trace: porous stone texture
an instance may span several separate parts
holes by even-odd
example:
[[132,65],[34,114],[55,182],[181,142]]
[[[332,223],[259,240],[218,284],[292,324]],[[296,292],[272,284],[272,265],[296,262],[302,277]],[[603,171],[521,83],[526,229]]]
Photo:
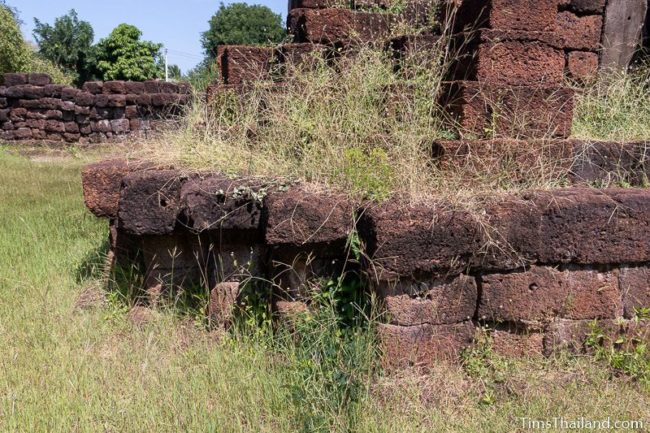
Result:
[[179,107],[190,102],[190,88],[186,85],[153,81],[142,83],[120,81],[86,82],[81,89],[72,87],[52,84],[49,76],[45,74],[4,74],[4,87],[0,87],[0,138],[7,140],[34,140],[56,142],[102,143],[107,141],[122,140],[129,134],[145,134],[172,121],[178,112]]
[[561,271],[555,268],[534,266],[528,270],[503,274],[489,274],[481,277],[482,295],[477,313],[481,319],[495,322],[502,321],[510,322],[533,321],[542,321],[557,317],[577,320],[584,319],[613,319],[622,315],[622,304],[619,289],[617,272],[599,272],[595,270],[582,269]]
[[650,309],[650,269],[644,265],[640,267],[624,267],[620,269],[620,287],[624,301],[625,317],[629,319],[635,317],[640,310],[646,310]]
[[496,329],[490,335],[491,343],[491,347],[494,353],[504,356],[515,358],[541,356],[544,352],[544,333],[539,332],[515,329],[514,330]]
[[559,4],[561,9],[565,10],[569,10],[581,15],[592,14],[602,14],[604,11],[606,3],[606,0],[560,0]]
[[217,58],[217,64],[224,84],[238,85],[246,82],[263,80],[270,78],[271,67],[275,52],[273,47],[263,47],[227,45],[218,47]]
[[580,50],[597,51],[599,47],[603,23],[603,16],[595,15],[580,16],[568,11],[558,13],[557,19],[556,32],[564,48],[574,50]]
[[478,221],[470,212],[460,209],[455,209],[443,203],[433,204],[427,206],[407,205],[396,201],[370,207],[363,214],[359,227],[360,234],[366,242],[367,253],[372,262],[379,280],[391,280],[397,276],[412,277],[419,275],[435,275],[442,276],[455,273],[467,268],[474,254],[483,247],[483,239]]
[[609,349],[633,350],[638,344],[643,343],[647,344],[650,340],[650,322],[645,320],[640,321],[614,320],[593,321],[589,320],[560,320],[551,323],[547,329],[544,339],[544,354],[549,355],[563,351],[574,353],[584,353],[597,347],[605,347]]
[[188,227],[198,231],[211,230],[256,230],[260,228],[260,222],[262,215],[262,194],[265,194],[266,186],[263,181],[255,180],[248,181],[240,179],[234,179],[220,175],[204,175],[184,183],[181,192],[181,200],[183,208],[184,219]]
[[546,137],[565,138],[570,136],[573,118],[574,91],[568,88],[559,86],[516,86],[510,87],[472,81],[458,81],[445,85],[440,102],[456,122],[453,126],[461,136],[469,138],[496,137],[517,137],[530,139]]
[[357,42],[366,43],[385,37],[389,34],[390,24],[395,20],[391,14],[359,12],[343,8],[332,8],[330,9],[294,9],[289,12],[288,25],[289,32],[294,35],[295,42],[306,42],[328,44]]
[[420,280],[411,282],[402,280],[395,284],[384,283],[384,289],[379,292],[384,299],[390,323],[403,326],[411,326],[427,324],[433,325],[448,324],[471,320],[475,313],[478,296],[476,280],[466,275],[462,275],[450,281],[436,281],[428,282]]
[[334,7],[340,4],[342,0],[290,0],[288,8],[289,10],[296,9],[304,8],[309,9],[318,9]]
[[598,71],[599,62],[597,54],[592,52],[578,51],[572,51],[568,53],[567,64],[568,73],[571,78],[578,80],[586,81],[595,78]]
[[458,35],[453,46],[458,46],[457,65],[452,66],[452,80],[467,80],[509,86],[522,86],[561,85],[564,76],[565,56],[554,34],[550,33],[528,32],[507,32],[496,30],[482,30]]
[[120,191],[122,179],[129,173],[133,171],[139,171],[154,167],[150,163],[134,161],[128,161],[125,159],[113,159],[111,160],[106,160],[86,166],[82,171],[82,179],[84,195],[84,200],[86,205],[92,213],[99,217],[106,217],[113,218],[117,217],[119,205]]
[[347,196],[308,190],[292,187],[285,191],[273,191],[265,201],[265,212],[268,218],[266,226],[265,237],[266,241],[269,245],[284,244],[297,245],[321,243],[330,243],[347,239],[354,226],[354,204]]
[[461,32],[467,29],[472,30],[480,28],[486,28],[502,30],[529,31],[554,31],[558,9],[557,0],[459,0],[454,3],[460,4],[456,12],[455,27],[456,31]]
[[122,183],[118,214],[121,227],[132,235],[156,235],[171,234],[174,230],[181,207],[181,188],[187,178],[175,170],[158,170],[160,171],[130,173],[123,178]]
[[229,327],[232,323],[238,304],[238,299],[240,292],[240,284],[237,282],[223,282],[216,285],[210,292],[210,299],[208,307],[208,318],[212,324],[225,328]]
[[515,184],[524,184],[527,177],[527,167],[532,167],[552,161],[554,166],[548,170],[550,175],[568,175],[568,181],[573,185],[589,186],[596,184],[608,184],[615,180],[634,187],[645,186],[646,179],[650,178],[650,156],[647,152],[647,144],[643,142],[605,142],[586,140],[544,140],[489,139],[491,140],[438,140],[433,143],[431,152],[438,168],[444,171],[468,167],[483,172],[494,169],[503,163],[505,154],[510,177]]
[[414,366],[421,367],[431,367],[442,361],[457,361],[463,350],[467,348],[472,344],[475,333],[475,328],[471,322],[463,322],[458,324],[448,325],[439,325],[399,326],[384,324],[378,326],[378,335],[383,353],[384,366],[388,368],[401,368]]
[[[196,173],[165,169],[152,169],[144,163],[139,171],[129,171],[132,166],[119,160],[89,166],[83,178],[90,209],[111,219],[111,251],[117,264],[140,259],[146,272],[144,286],[150,305],[169,290],[213,286],[213,304],[233,306],[220,283],[228,280],[233,288],[250,281],[268,281],[277,318],[286,310],[304,311],[310,296],[322,288],[322,281],[335,281],[351,272],[365,275],[370,288],[382,301],[387,322],[378,329],[387,367],[428,366],[440,360],[453,360],[471,344],[477,326],[488,326],[493,350],[507,356],[534,356],[564,347],[581,346],[588,333],[583,327],[596,320],[614,335],[646,340],[645,328],[621,320],[650,304],[648,284],[650,251],[647,235],[650,222],[650,193],[645,189],[598,189],[578,187],[551,191],[535,191],[484,198],[481,212],[471,211],[439,200],[416,205],[391,201],[362,208],[334,193],[303,184],[279,184],[259,179],[232,178],[216,173]],[[355,228],[360,244],[366,246],[360,261],[353,260],[345,246],[349,235]],[[219,322],[227,326],[231,315],[212,305]],[[563,152],[578,152],[580,142],[563,142]],[[486,152],[498,152],[498,141],[483,143]],[[455,143],[457,155],[477,143]],[[450,151],[452,144],[446,142],[438,154]],[[119,195],[117,212],[115,208],[116,187]],[[614,145],[602,143],[603,150]]]

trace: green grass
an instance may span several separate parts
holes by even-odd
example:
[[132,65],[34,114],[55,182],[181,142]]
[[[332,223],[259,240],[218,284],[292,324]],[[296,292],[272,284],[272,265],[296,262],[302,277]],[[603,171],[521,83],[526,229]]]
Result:
[[519,416],[543,420],[554,416],[650,420],[650,393],[632,379],[611,374],[609,367],[590,358],[504,361],[483,353],[466,369],[441,365],[423,377],[412,372],[388,375],[377,366],[372,334],[366,327],[341,328],[329,304],[297,324],[298,336],[287,331],[272,336],[268,328],[246,329],[231,335],[218,335],[170,308],[156,312],[152,321],[141,328],[131,325],[121,301],[108,302],[107,306],[81,311],[75,309],[75,302],[85,287],[98,283],[92,279],[104,249],[107,224],[92,217],[83,207],[79,171],[84,159],[73,158],[36,163],[0,150],[0,385],[0,431],[5,432],[347,432],[493,432],[516,431],[520,426]]
[[573,125],[573,137],[590,140],[631,141],[650,141],[650,63],[636,68],[627,73],[614,72],[610,73],[602,73],[597,81],[591,83],[578,92]]

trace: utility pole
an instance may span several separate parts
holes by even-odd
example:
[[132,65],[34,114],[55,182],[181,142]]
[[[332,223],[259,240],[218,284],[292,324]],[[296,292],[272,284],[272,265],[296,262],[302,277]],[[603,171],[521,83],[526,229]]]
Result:
[[169,82],[169,78],[168,61],[168,50],[166,47],[164,51],[165,59],[165,81],[168,82]]

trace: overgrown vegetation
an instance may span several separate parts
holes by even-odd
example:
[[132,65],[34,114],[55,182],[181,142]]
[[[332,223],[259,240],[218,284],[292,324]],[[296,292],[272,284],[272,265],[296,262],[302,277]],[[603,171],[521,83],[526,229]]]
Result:
[[50,75],[55,83],[64,84],[68,84],[72,83],[73,79],[72,75],[67,74],[53,63],[39,55],[34,48],[24,41],[23,37],[18,24],[17,11],[3,4],[0,4],[0,76],[5,73],[10,72],[33,72],[46,73]]
[[573,135],[577,138],[599,140],[607,140],[624,142],[635,141],[650,141],[650,64],[644,64],[636,67],[627,73],[617,72],[602,73],[598,80],[592,83],[578,93],[574,118]]
[[616,374],[623,374],[636,380],[650,393],[650,350],[647,343],[648,332],[646,322],[640,321],[649,318],[644,310],[642,315],[636,317],[632,324],[626,325],[632,328],[631,332],[627,333],[615,332],[603,330],[596,321],[591,326],[591,331],[586,342],[587,347],[593,351],[596,358],[608,364]]
[[614,375],[588,358],[514,361],[499,364],[487,350],[473,358],[487,369],[439,365],[424,376],[409,371],[385,376],[378,366],[373,338],[367,326],[341,324],[340,302],[349,305],[336,282],[331,283],[312,314],[301,316],[294,328],[281,330],[245,325],[229,335],[211,333],[189,316],[168,307],[153,311],[148,321],[137,326],[128,322],[129,305],[122,296],[109,293],[107,302],[79,310],[79,295],[90,287],[103,287],[98,283],[107,226],[85,210],[81,195],[79,169],[86,161],[82,153],[64,158],[40,156],[33,161],[1,151],[0,156],[0,261],[0,367],[0,430],[40,432],[152,431],[263,432],[422,432],[513,431],[521,427],[520,417],[543,419],[555,414],[567,417],[643,419],[650,418],[650,395],[634,382]]
[[[499,146],[486,151],[476,148],[437,162],[432,156],[436,151],[435,140],[455,138],[456,125],[437,101],[453,55],[443,37],[436,44],[412,51],[397,64],[385,47],[363,44],[351,54],[337,53],[325,59],[321,50],[297,64],[276,65],[269,80],[251,83],[244,92],[233,91],[216,94],[210,106],[199,102],[188,110],[179,127],[156,142],[145,144],[145,157],[176,161],[193,168],[208,168],[234,174],[280,177],[322,184],[357,197],[384,200],[390,197],[418,201],[443,196],[463,205],[471,204],[473,196],[490,196],[495,192],[555,188],[567,185],[572,160],[564,158],[549,136],[526,145],[500,140]],[[650,140],[650,106],[648,96],[648,68],[640,68],[631,74],[609,76],[578,89],[575,112],[574,137],[589,140]],[[497,138],[504,135],[499,131],[489,131]],[[515,109],[511,116],[523,116]]]
[[283,71],[288,78],[279,87],[269,82],[256,83],[244,94],[232,92],[219,94],[210,106],[195,104],[186,115],[180,128],[151,146],[152,156],[175,159],[194,167],[209,167],[231,173],[293,178],[335,186],[354,195],[364,195],[375,198],[385,198],[399,186],[408,196],[422,194],[432,190],[434,168],[431,164],[431,148],[433,140],[451,136],[444,127],[435,96],[440,88],[442,75],[437,65],[444,63],[444,50],[440,51],[442,58],[413,61],[409,68],[418,70],[407,80],[394,71],[393,61],[386,52],[378,48],[363,47],[353,56],[343,56],[332,61],[316,54],[304,62]]

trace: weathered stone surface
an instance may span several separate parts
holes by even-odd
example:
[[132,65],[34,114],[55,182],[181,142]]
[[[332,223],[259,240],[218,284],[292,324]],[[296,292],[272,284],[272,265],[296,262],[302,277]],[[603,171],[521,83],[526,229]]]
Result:
[[498,84],[482,83],[471,81],[457,81],[446,85],[441,95],[440,102],[456,122],[454,126],[462,137],[479,138],[489,135],[494,137],[547,138],[565,138],[570,136],[573,118],[574,91],[565,87],[536,85],[507,87]]
[[199,231],[210,230],[256,230],[260,228],[260,222],[262,214],[262,202],[266,186],[264,182],[257,180],[233,179],[220,175],[210,175],[205,177],[194,179],[185,183],[182,188],[181,197],[185,214],[185,218],[191,228]]
[[633,318],[637,314],[639,310],[650,308],[650,268],[646,266],[638,267],[622,267],[620,270],[620,288],[623,295],[625,314],[625,318]]
[[325,243],[345,240],[351,232],[354,226],[354,205],[348,197],[319,191],[310,191],[307,187],[299,186],[290,186],[286,192],[271,190],[265,201],[265,212],[267,216],[265,238],[268,245],[285,244],[299,245],[311,243]]
[[617,272],[602,272],[586,269],[570,269],[561,271],[553,268],[534,266],[527,271],[504,274],[491,274],[482,276],[482,293],[478,313],[480,318],[485,320],[514,322],[529,321],[541,321],[556,317],[572,319],[613,319],[622,315],[622,305]]
[[28,74],[28,83],[35,86],[44,86],[48,85],[52,83],[52,81],[49,75],[42,73],[32,73]]
[[340,0],[289,0],[289,10],[303,8],[314,9],[335,7],[340,4]]
[[455,27],[456,31],[462,31],[466,29],[472,30],[484,27],[501,30],[536,31],[553,31],[558,10],[557,0],[461,0],[456,2],[459,6],[456,14]]
[[274,49],[270,47],[240,46],[232,46],[228,45],[219,47],[217,58],[217,64],[221,74],[221,78],[224,84],[231,84],[235,85],[250,81],[256,81],[270,78],[271,63],[274,57]]
[[103,83],[103,82],[98,81],[95,81],[91,82],[87,82],[83,84],[82,89],[83,91],[88,92],[92,94],[97,94],[102,93]]
[[428,324],[432,325],[449,324],[470,320],[474,317],[478,295],[476,281],[473,277],[462,275],[450,281],[416,282],[400,281],[394,285],[387,283],[383,284],[384,288],[379,290],[383,296],[390,323],[397,325],[410,326]]
[[423,367],[432,367],[440,361],[456,361],[463,350],[471,345],[474,337],[475,329],[470,321],[457,324],[449,325],[425,325],[406,327],[382,324],[378,326],[378,334],[383,354],[383,363],[388,368],[400,368],[412,366]]
[[145,86],[143,82],[128,81],[124,83],[124,93],[139,95],[145,92]]
[[28,83],[28,75],[24,73],[4,73],[3,76],[3,82],[4,86],[8,87],[15,86],[24,85]]
[[149,80],[144,82],[144,92],[147,93],[156,93],[160,92],[160,81],[156,80]]
[[616,189],[568,188],[554,191],[532,191],[516,195],[505,195],[490,198],[481,211],[472,213],[440,203],[432,203],[428,206],[407,206],[396,203],[387,203],[367,209],[359,225],[360,234],[366,243],[369,256],[373,261],[374,271],[380,280],[392,280],[395,276],[444,275],[459,273],[468,268],[476,269],[511,270],[530,264],[558,264],[603,265],[625,263],[644,263],[650,260],[650,245],[647,241],[646,232],[650,223],[650,191],[643,189]]
[[102,92],[108,94],[124,94],[126,90],[124,81],[107,81],[103,83]]
[[187,177],[174,170],[160,170],[156,171],[133,172],[123,178],[119,206],[120,227],[124,228],[128,233],[139,235],[160,235],[172,233],[176,226],[181,204],[180,190]]
[[595,78],[598,71],[599,63],[598,55],[596,53],[580,51],[573,51],[568,54],[567,65],[568,72],[570,77],[577,80],[586,81]]
[[561,41],[564,48],[574,50],[598,51],[603,25],[603,18],[598,15],[592,15],[580,16],[568,11],[558,13],[556,32]]
[[341,276],[346,268],[347,261],[344,242],[338,242],[329,245],[318,243],[301,247],[287,244],[273,245],[269,247],[269,268],[268,272],[269,278],[273,283],[275,293],[284,300],[297,300],[304,301],[309,299],[315,289],[320,290],[320,284],[324,281],[334,280]]
[[124,134],[128,132],[130,127],[129,120],[127,119],[115,119],[110,121],[112,133],[113,132],[117,134]]
[[455,65],[452,65],[452,79],[476,81],[515,86],[561,84],[564,77],[565,56],[557,37],[552,33],[503,31],[495,30],[481,30],[455,36],[452,47],[452,51],[459,51],[455,55]]
[[284,64],[298,65],[304,62],[314,61],[318,59],[324,59],[327,54],[325,46],[319,44],[307,43],[291,43],[287,44],[283,44],[279,49],[278,56]]
[[650,177],[650,156],[647,151],[647,142],[630,142],[626,143],[581,141],[572,141],[574,147],[571,171],[571,180],[575,183],[591,183],[595,182],[608,183],[612,181],[624,183],[634,186],[643,186]]
[[501,327],[491,332],[491,347],[494,352],[502,356],[519,358],[526,357],[541,356],[544,352],[544,333],[524,330],[514,327],[510,330],[505,327]]
[[289,32],[294,35],[296,42],[307,42],[329,44],[340,42],[367,42],[387,36],[394,17],[388,14],[357,12],[349,9],[338,8],[330,9],[294,9],[289,12],[288,21]]
[[560,351],[568,351],[572,353],[583,353],[591,349],[586,344],[589,338],[591,345],[594,345],[625,350],[633,350],[638,343],[650,343],[650,321],[627,321],[618,319],[616,320],[602,320],[598,321],[586,320],[557,320],[548,325],[544,339],[544,352],[547,356]]
[[22,127],[18,127],[14,132],[14,138],[17,140],[27,140],[32,138],[32,131],[30,128]]
[[[200,284],[205,273],[205,266],[207,255],[207,244],[203,243],[199,237],[186,232],[177,232],[172,234],[162,235],[146,235],[141,238],[141,248],[146,271],[144,284],[151,301],[155,302],[159,296],[176,287],[194,287]],[[121,220],[118,224],[122,228]]]
[[644,21],[648,8],[647,0],[609,0],[607,4],[604,27],[602,37],[602,47],[601,62],[602,68],[615,69],[625,69],[630,64],[640,40],[644,25]]
[[238,306],[237,302],[240,291],[240,284],[237,282],[223,282],[216,285],[210,292],[210,301],[208,307],[208,317],[211,323],[226,328],[232,324],[235,312]]
[[104,160],[87,166],[82,170],[82,180],[85,204],[92,213],[99,217],[117,218],[120,194],[120,190],[122,179],[130,172],[145,168],[146,164],[135,162],[129,162],[123,159]]
[[585,188],[573,188],[549,192],[538,192],[529,196],[541,213],[540,225],[536,227],[538,240],[538,253],[534,255],[540,263],[614,264],[619,263],[637,263],[647,261],[650,256],[650,245],[645,238],[650,222],[650,191],[643,189],[629,189],[615,188],[600,190]]
[[443,203],[431,204],[431,206],[408,206],[394,201],[366,209],[363,213],[359,226],[359,233],[366,242],[367,253],[372,260],[378,280],[391,280],[397,275],[405,277],[432,274],[441,276],[456,271],[460,272],[468,267],[474,255],[483,247],[484,239],[479,223],[470,213],[464,210],[451,208]]
[[560,8],[563,10],[570,10],[574,12],[582,15],[589,14],[602,14],[604,11],[606,3],[606,0],[560,0]]

